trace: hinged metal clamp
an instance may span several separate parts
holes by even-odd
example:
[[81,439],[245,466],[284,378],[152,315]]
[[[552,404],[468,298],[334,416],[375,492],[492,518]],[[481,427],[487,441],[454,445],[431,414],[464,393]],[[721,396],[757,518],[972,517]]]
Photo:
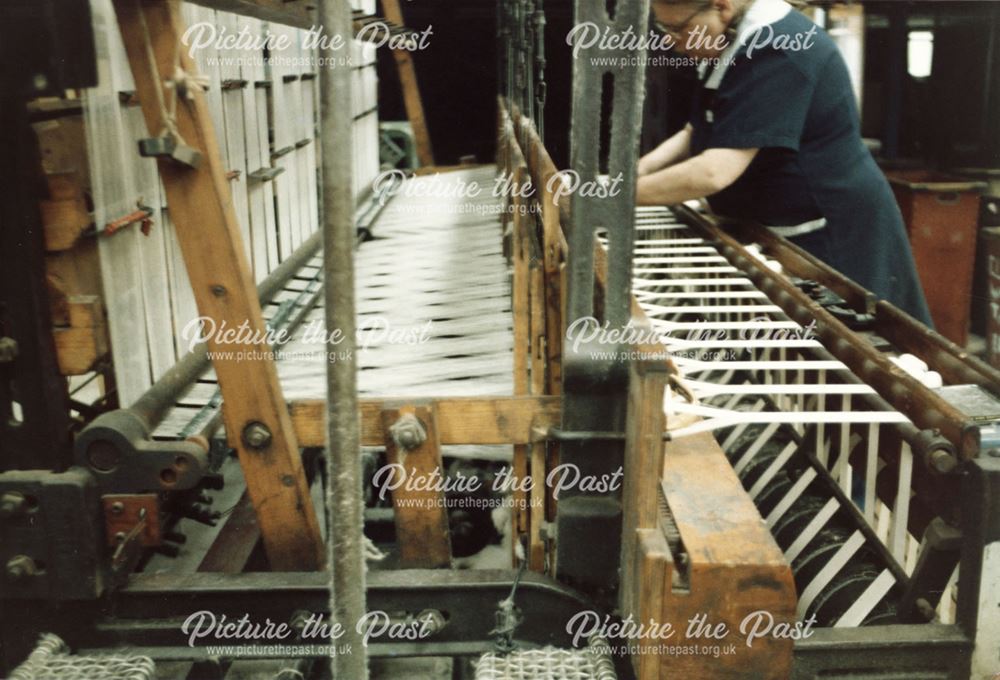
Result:
[[199,168],[202,160],[201,152],[177,139],[174,135],[168,134],[162,136],[140,139],[137,144],[141,156],[161,159],[168,158],[193,169]]

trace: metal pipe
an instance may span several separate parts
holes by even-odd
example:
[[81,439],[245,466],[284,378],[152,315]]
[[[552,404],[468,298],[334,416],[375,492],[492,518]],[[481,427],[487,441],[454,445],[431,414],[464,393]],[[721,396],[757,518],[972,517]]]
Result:
[[[202,343],[196,346],[173,366],[128,408],[145,422],[149,431],[153,430],[168,410],[172,408],[180,394],[185,389],[210,367],[206,345]],[[263,302],[268,301],[284,288],[287,281],[315,255],[320,245],[320,234],[316,233],[305,241],[297,250],[270,273],[258,286],[259,299]]]
[[356,334],[353,251],[356,237],[353,216],[352,175],[351,68],[336,61],[346,56],[351,44],[352,29],[349,5],[339,0],[322,0],[318,7],[320,24],[329,35],[345,37],[344,45],[320,73],[323,231],[326,328],[328,332],[339,330],[345,340],[336,362],[327,361],[327,415],[328,436],[327,477],[329,484],[326,501],[330,531],[328,553],[331,618],[345,632],[336,644],[350,646],[351,652],[330,657],[334,677],[367,680],[368,673],[365,645],[356,625],[366,613],[363,521],[362,472],[355,354]]

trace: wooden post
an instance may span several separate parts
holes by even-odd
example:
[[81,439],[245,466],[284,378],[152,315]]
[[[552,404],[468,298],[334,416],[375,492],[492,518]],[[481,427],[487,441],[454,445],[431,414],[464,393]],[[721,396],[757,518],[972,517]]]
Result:
[[[621,573],[629,575],[634,586],[633,604],[629,612],[637,622],[669,622],[670,611],[664,612],[665,597],[669,595],[668,584],[672,583],[675,565],[661,527],[640,529],[635,530],[635,537],[630,542],[634,545],[635,559],[630,563],[631,571]],[[663,641],[650,637],[642,637],[637,641],[641,651],[631,657],[637,680],[660,680],[660,656],[653,647]]]
[[[553,190],[555,168],[540,141],[529,149],[529,163],[536,168],[538,194],[542,216],[542,257],[544,265],[546,334],[547,340],[548,394],[561,394],[562,367],[563,315],[562,301],[563,293],[561,265],[565,247],[565,238],[562,232],[560,211]],[[533,143],[538,137],[532,136]]]
[[[526,234],[525,243],[529,255],[530,313],[530,351],[531,355],[530,370],[530,391],[533,396],[545,395],[546,387],[545,353],[546,337],[544,287],[542,266],[538,258],[537,247],[534,234]],[[530,496],[530,506],[528,512],[530,531],[528,556],[530,569],[541,572],[545,569],[545,546],[541,536],[541,529],[545,520],[546,460],[546,441],[537,441],[531,445],[531,474],[533,481]]]
[[[224,400],[223,413],[228,437],[238,453],[271,567],[276,570],[315,570],[323,566],[325,551],[302,466],[299,449],[268,346],[261,341],[219,345],[214,336],[207,342]],[[200,91],[193,91],[193,100],[182,98],[176,106],[175,125],[186,143],[202,153],[202,163],[195,169],[162,158],[158,163],[170,211],[200,315],[209,318],[219,327],[235,329],[246,323],[251,335],[264,336],[265,326],[220,155],[220,151],[205,97]],[[114,4],[147,127],[154,136],[165,128],[159,94],[169,102],[174,93],[162,81],[173,78],[176,58],[186,73],[195,73],[195,67],[179,40],[184,31],[178,2],[142,2],[115,0]]]
[[[666,427],[666,421],[663,404],[668,372],[665,360],[634,361],[631,366],[627,405],[624,474],[622,486],[623,522],[621,564],[623,577],[620,592],[620,606],[625,614],[638,614],[642,584],[633,582],[635,567],[640,551],[638,530],[656,528],[658,512],[657,505],[658,491],[662,474],[664,445],[662,437]],[[662,347],[643,346],[641,351],[662,352]]]
[[[434,568],[450,566],[451,551],[448,515],[443,491],[427,484],[435,474],[442,476],[440,446],[434,405],[408,406],[384,410],[381,415],[382,426],[387,435],[385,442],[387,458],[391,465],[399,466],[393,475],[394,482],[403,482],[392,491],[397,541],[400,551],[400,566],[404,568]],[[401,450],[388,429],[405,414],[415,415],[426,432],[426,441],[411,450]],[[418,488],[408,488],[406,482],[395,476],[401,472],[407,480],[419,481]]]
[[[393,54],[396,64],[408,118],[412,127],[418,160],[423,167],[435,165],[430,136],[427,127],[415,70],[410,52],[402,49],[394,49]],[[387,21],[404,26],[403,16],[398,0],[382,0],[383,12]]]
[[[515,397],[529,394],[529,366],[528,361],[531,351],[531,325],[529,252],[525,237],[527,216],[521,212],[527,204],[525,198],[519,195],[528,175],[523,156],[515,142],[508,148],[508,167],[511,174],[510,180],[514,188],[512,223],[512,251],[513,257],[512,304],[514,353],[513,358],[513,388]],[[517,550],[523,536],[530,536],[531,515],[528,506],[529,495],[523,485],[529,474],[529,445],[515,445],[513,451],[512,472],[517,483],[513,491],[513,507],[511,519],[513,560],[516,565]]]

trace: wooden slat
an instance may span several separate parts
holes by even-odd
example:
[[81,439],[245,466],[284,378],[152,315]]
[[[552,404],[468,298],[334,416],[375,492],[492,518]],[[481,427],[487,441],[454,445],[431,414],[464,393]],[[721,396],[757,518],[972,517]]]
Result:
[[[632,596],[629,612],[634,612],[634,621],[645,624],[651,621],[661,624],[670,620],[664,616],[664,596],[669,592],[674,570],[674,563],[663,533],[659,528],[637,530],[631,542],[637,558],[629,565],[632,571],[626,572],[623,565],[623,574],[630,574],[637,587]],[[660,655],[650,648],[631,657],[638,680],[657,680],[660,676]],[[653,637],[644,637],[637,640],[640,648],[654,647],[664,642]]]
[[[536,187],[540,187],[538,195],[542,216],[542,254],[545,276],[545,295],[547,335],[548,394],[561,394],[563,325],[562,312],[562,278],[560,268],[566,248],[566,241],[562,231],[559,207],[552,189],[558,185],[551,180],[557,171],[544,146],[540,141],[536,144],[530,144],[527,153],[529,167],[532,171],[532,179]],[[533,127],[528,126],[529,139],[536,139]]]
[[[514,394],[518,395],[527,394],[529,386],[528,359],[530,351],[530,323],[529,258],[525,241],[526,223],[529,217],[515,209],[513,219],[513,245],[512,316],[514,343],[514,352],[513,357],[514,367],[513,384]],[[520,162],[520,158],[517,154],[513,171],[513,186],[520,187],[526,174],[524,167]],[[523,204],[519,198],[515,198],[515,207]]]
[[[533,236],[525,232],[529,258],[529,276],[528,276],[530,308],[529,338],[530,342],[530,391],[532,395],[543,395],[546,391],[546,368],[545,343],[546,339],[544,282],[542,265],[534,251]],[[530,494],[531,502],[528,512],[529,516],[529,565],[532,570],[543,572],[545,567],[544,543],[541,534],[541,528],[545,520],[546,456],[546,442],[539,441],[533,444],[530,450],[533,483]],[[529,222],[533,229],[534,224]]]
[[81,375],[89,372],[100,359],[106,356],[109,350],[108,332],[100,299],[96,296],[67,296],[66,301],[66,310],[68,327],[59,327],[52,329],[61,375]]
[[304,0],[189,0],[194,4],[218,10],[255,18],[275,23],[307,29],[316,24],[315,9],[315,4]]
[[[396,48],[393,53],[396,63],[407,115],[411,124],[418,160],[422,166],[431,166],[435,164],[430,137],[426,122],[413,61],[410,52]],[[382,0],[383,12],[387,21],[400,25],[405,25],[400,7],[399,0]]]
[[[400,567],[405,568],[434,568],[450,566],[451,552],[448,516],[443,490],[423,486],[412,489],[403,482],[392,491],[397,544],[400,552]],[[383,410],[379,416],[386,436],[384,441],[387,459],[391,465],[401,466],[407,479],[428,480],[434,475],[444,478],[441,468],[440,443],[437,430],[434,405],[408,406]],[[405,414],[413,414],[426,430],[426,441],[420,446],[410,450],[400,450],[388,429]]]
[[[512,251],[512,318],[514,347],[513,356],[513,389],[515,395],[527,395],[529,390],[530,313],[529,271],[527,247],[525,236],[527,216],[516,209],[525,203],[515,190],[513,200]],[[511,558],[517,563],[516,554],[524,536],[531,536],[531,514],[527,506],[528,492],[520,482],[527,479],[534,471],[529,472],[529,446],[521,444],[514,447],[512,464],[513,472],[518,482],[513,491],[512,529],[514,540],[510,543],[515,555]],[[526,175],[523,159],[515,148],[511,157],[511,168],[512,186],[520,188]]]
[[65,376],[82,375],[91,371],[98,360],[106,355],[108,346],[105,328],[85,327],[87,328],[53,328],[53,337],[55,344],[60,373]]
[[623,536],[621,562],[623,578],[620,590],[620,605],[625,613],[638,613],[635,608],[639,593],[644,586],[642,582],[633,582],[632,577],[636,573],[633,562],[637,559],[633,534],[640,530],[657,527],[659,482],[662,472],[664,446],[662,436],[666,428],[666,418],[662,407],[667,378],[666,366],[663,362],[646,361],[631,363],[626,422],[626,442],[622,488],[623,520]]
[[50,252],[66,250],[72,248],[85,231],[93,224],[93,218],[87,210],[82,196],[78,197],[50,200],[41,200],[40,206],[45,239],[45,249]]
[[[121,109],[127,154],[125,173],[132,175],[135,190],[143,203],[152,209],[152,227],[143,236],[131,235],[141,264],[141,287],[144,306],[146,343],[148,347],[152,380],[157,380],[176,363],[178,357],[174,337],[168,330],[178,325],[172,317],[169,257],[164,224],[161,218],[163,202],[156,162],[152,159],[142,157],[133,151],[138,140],[148,136],[142,112],[139,108]],[[140,225],[130,225],[127,229],[133,230],[140,229]],[[106,266],[115,266],[110,262],[106,261]],[[183,319],[182,325],[191,319]],[[116,235],[109,238],[130,235]]]
[[[559,397],[549,396],[537,397],[522,396],[518,397],[470,397],[436,398],[427,397],[407,398],[365,399],[360,401],[363,446],[381,446],[386,436],[379,416],[386,403],[424,403],[433,401],[435,405],[439,442],[444,445],[480,444],[485,445],[516,444],[528,445],[533,441],[532,424],[545,429],[558,426],[561,419],[561,405]],[[306,447],[325,446],[325,402],[321,400],[302,400],[289,403],[293,427],[300,445]]]
[[241,573],[245,568],[260,538],[260,534],[253,505],[248,495],[244,492],[225,520],[220,532],[207,551],[198,567],[199,571],[208,572]]
[[[253,357],[265,347],[261,344],[245,343],[220,346],[213,338],[208,343],[209,352],[245,352],[243,359],[216,357],[214,364],[224,399],[224,417],[227,431],[232,433],[272,568],[279,570],[313,570],[323,565],[325,550],[303,470],[298,446],[273,364],[266,356]],[[235,329],[245,322],[254,334],[263,334],[265,327],[220,156],[220,149],[204,95],[196,90],[191,101],[181,100],[176,107],[176,126],[186,142],[201,152],[204,160],[196,170],[162,159],[158,163],[170,211],[200,314]],[[148,129],[159,131],[165,127],[158,101],[157,88],[169,99],[173,92],[164,88],[162,80],[173,76],[183,26],[178,3],[147,2],[140,5],[130,0],[116,0],[114,4]],[[246,446],[238,434],[251,422],[263,423],[271,432],[271,442],[257,451]],[[196,70],[186,51],[180,50],[181,67],[192,74]],[[145,36],[148,34],[155,63],[151,63]]]

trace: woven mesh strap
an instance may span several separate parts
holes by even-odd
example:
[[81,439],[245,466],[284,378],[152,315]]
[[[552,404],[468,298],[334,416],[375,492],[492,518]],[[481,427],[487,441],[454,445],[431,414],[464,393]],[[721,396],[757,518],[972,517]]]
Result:
[[608,645],[602,638],[595,637],[590,639],[587,647],[580,649],[560,649],[549,647],[538,649],[517,651],[507,655],[492,653],[483,654],[476,666],[475,680],[617,680]]
[[57,635],[46,633],[41,635],[39,642],[26,660],[11,673],[10,680],[151,680],[155,670],[154,662],[149,657],[124,655],[78,656],[71,655],[67,646]]

